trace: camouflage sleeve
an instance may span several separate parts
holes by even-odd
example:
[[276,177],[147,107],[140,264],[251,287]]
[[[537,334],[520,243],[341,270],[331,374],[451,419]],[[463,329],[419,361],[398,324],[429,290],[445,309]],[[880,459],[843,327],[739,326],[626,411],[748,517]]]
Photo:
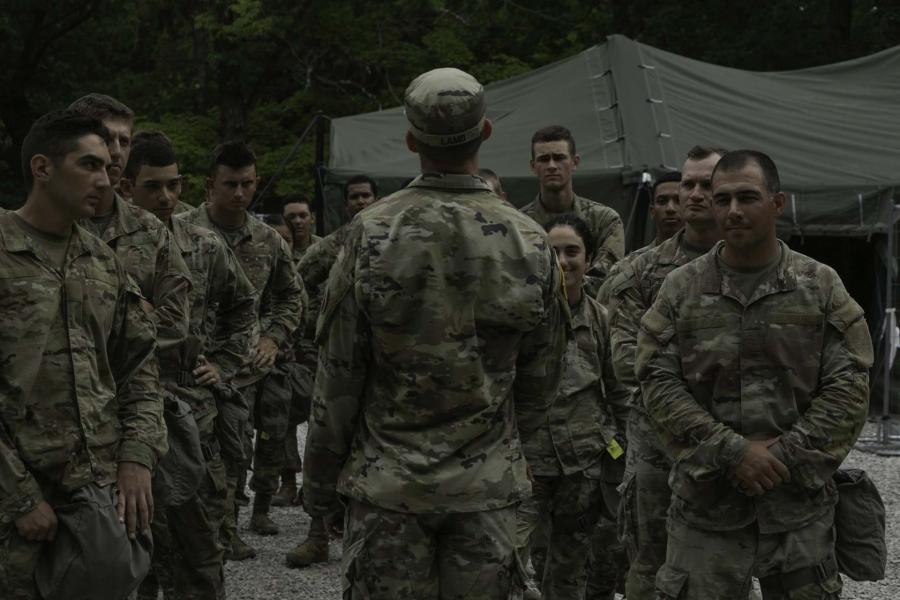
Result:
[[[156,347],[154,325],[141,306],[139,293],[132,283],[124,286],[117,303],[112,332],[108,341],[108,352],[111,370],[116,383],[120,437],[118,462],[135,462],[153,470],[168,448],[163,412],[163,402],[159,387],[158,368],[155,355]],[[122,280],[130,282],[122,271]]]
[[285,241],[279,237],[276,252],[276,263],[265,293],[267,297],[262,304],[264,312],[260,316],[261,335],[271,338],[279,348],[284,348],[299,325],[302,317],[304,288],[303,280],[297,274],[290,251]]
[[306,251],[297,264],[297,270],[306,287],[314,292],[320,288],[326,281],[337,253],[334,247],[333,237],[329,236],[311,245]]
[[20,458],[16,447],[5,426],[0,422],[0,527],[12,522],[21,516],[31,511],[44,499],[39,485]]
[[356,247],[349,247],[340,256],[332,271],[328,281],[319,322],[319,358],[305,448],[303,476],[304,506],[311,516],[327,515],[335,510],[337,499],[336,485],[340,472],[349,455],[358,417],[367,374],[370,339],[368,322],[359,305],[355,294],[356,274]]
[[620,382],[614,373],[609,333],[609,321],[605,309],[601,308],[603,312],[598,333],[600,337],[598,341],[598,347],[603,349],[601,359],[603,378],[604,400],[615,420],[616,432],[625,440],[628,416],[630,411],[629,402],[631,395],[631,389]]
[[625,236],[623,222],[617,213],[610,208],[610,218],[603,223],[600,234],[598,238],[593,260],[587,274],[605,279],[615,263],[622,259],[625,253]]
[[610,294],[607,306],[610,317],[610,345],[612,353],[612,364],[616,377],[625,385],[634,390],[639,386],[635,373],[635,355],[641,318],[647,310],[635,280],[634,273],[630,265],[625,262],[619,263],[617,273],[609,281]]
[[552,251],[548,247],[547,251],[550,267],[544,297],[544,315],[537,327],[523,337],[517,360],[513,393],[519,435],[523,443],[543,425],[557,392],[562,372],[563,357],[570,328],[569,312],[563,293],[561,274]]
[[717,420],[696,402],[683,376],[673,312],[666,296],[667,281],[661,289],[656,301],[643,317],[637,343],[635,371],[641,386],[644,405],[656,427],[671,446],[676,459],[688,467],[694,477],[700,479],[731,469],[742,457],[749,443],[739,434]]
[[222,243],[216,245],[216,251],[213,258],[210,295],[218,301],[218,307],[212,346],[215,350],[206,355],[208,360],[218,366],[223,380],[230,381],[249,358],[253,332],[256,322],[254,288],[245,275],[232,251]]
[[190,304],[189,295],[191,283],[190,272],[179,252],[173,238],[165,227],[160,227],[157,242],[156,265],[153,283],[153,297],[147,299],[155,306],[151,316],[157,331],[157,342],[160,349],[166,349],[183,342],[187,338],[190,312]]
[[818,389],[808,409],[771,450],[790,469],[792,477],[805,487],[812,490],[820,490],[840,465],[854,444],[865,422],[868,412],[868,369],[873,365],[873,348],[863,310],[849,295],[835,274],[835,284],[829,308],[826,314],[826,328]]

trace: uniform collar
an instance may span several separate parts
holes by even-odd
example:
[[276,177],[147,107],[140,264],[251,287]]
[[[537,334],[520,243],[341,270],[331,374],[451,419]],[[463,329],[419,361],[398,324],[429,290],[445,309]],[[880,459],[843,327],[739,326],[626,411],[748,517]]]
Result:
[[[722,271],[717,259],[724,242],[720,240],[708,253],[696,260],[704,261],[701,275],[701,293],[722,295],[724,292]],[[781,240],[777,240],[781,250],[781,258],[774,272],[774,281],[771,281],[773,291],[780,292],[793,291],[797,286],[797,280],[793,265],[793,258],[790,248]]]
[[460,191],[492,191],[492,189],[484,179],[478,175],[468,174],[455,174],[430,172],[422,174],[413,180],[406,188],[416,187],[417,188],[440,189]]
[[102,233],[101,239],[107,243],[119,237],[131,234],[141,229],[142,225],[134,210],[141,210],[128,203],[116,192],[114,197],[112,218],[105,230]]
[[[22,252],[29,252],[37,257],[37,253],[31,240],[21,229],[15,221],[15,216],[10,212],[0,214],[0,247],[11,253]],[[101,242],[95,237],[89,234],[75,223],[69,243],[68,256],[75,257],[85,254],[96,254]]]
[[180,220],[173,217],[171,220],[172,225],[171,234],[174,239],[176,244],[182,252],[191,252],[196,251],[197,247],[192,236],[187,232],[188,224]]

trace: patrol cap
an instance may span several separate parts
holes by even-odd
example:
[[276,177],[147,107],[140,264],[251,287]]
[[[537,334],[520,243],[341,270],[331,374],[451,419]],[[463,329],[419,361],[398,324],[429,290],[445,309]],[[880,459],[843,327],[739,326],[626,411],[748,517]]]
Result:
[[410,131],[417,140],[429,146],[438,148],[457,146],[480,137],[484,124],[486,107],[483,87],[473,76],[455,68],[438,68],[419,75],[406,89],[404,100],[406,116],[410,124]]

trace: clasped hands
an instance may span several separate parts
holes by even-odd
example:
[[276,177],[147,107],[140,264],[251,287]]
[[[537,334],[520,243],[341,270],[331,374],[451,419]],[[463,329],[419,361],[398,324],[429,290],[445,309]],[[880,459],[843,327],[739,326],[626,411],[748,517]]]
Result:
[[779,437],[764,440],[750,441],[746,451],[730,474],[730,479],[733,485],[744,494],[751,497],[761,496],[778,485],[790,480],[790,472],[787,466],[778,459],[769,449],[773,445],[778,442]]

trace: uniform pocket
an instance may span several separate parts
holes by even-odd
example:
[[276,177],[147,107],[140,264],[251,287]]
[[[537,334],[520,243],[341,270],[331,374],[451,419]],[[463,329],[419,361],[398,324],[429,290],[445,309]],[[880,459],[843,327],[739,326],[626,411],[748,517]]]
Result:
[[664,563],[657,573],[655,582],[657,591],[665,598],[671,600],[676,600],[683,598],[683,594],[687,592],[688,573]]

